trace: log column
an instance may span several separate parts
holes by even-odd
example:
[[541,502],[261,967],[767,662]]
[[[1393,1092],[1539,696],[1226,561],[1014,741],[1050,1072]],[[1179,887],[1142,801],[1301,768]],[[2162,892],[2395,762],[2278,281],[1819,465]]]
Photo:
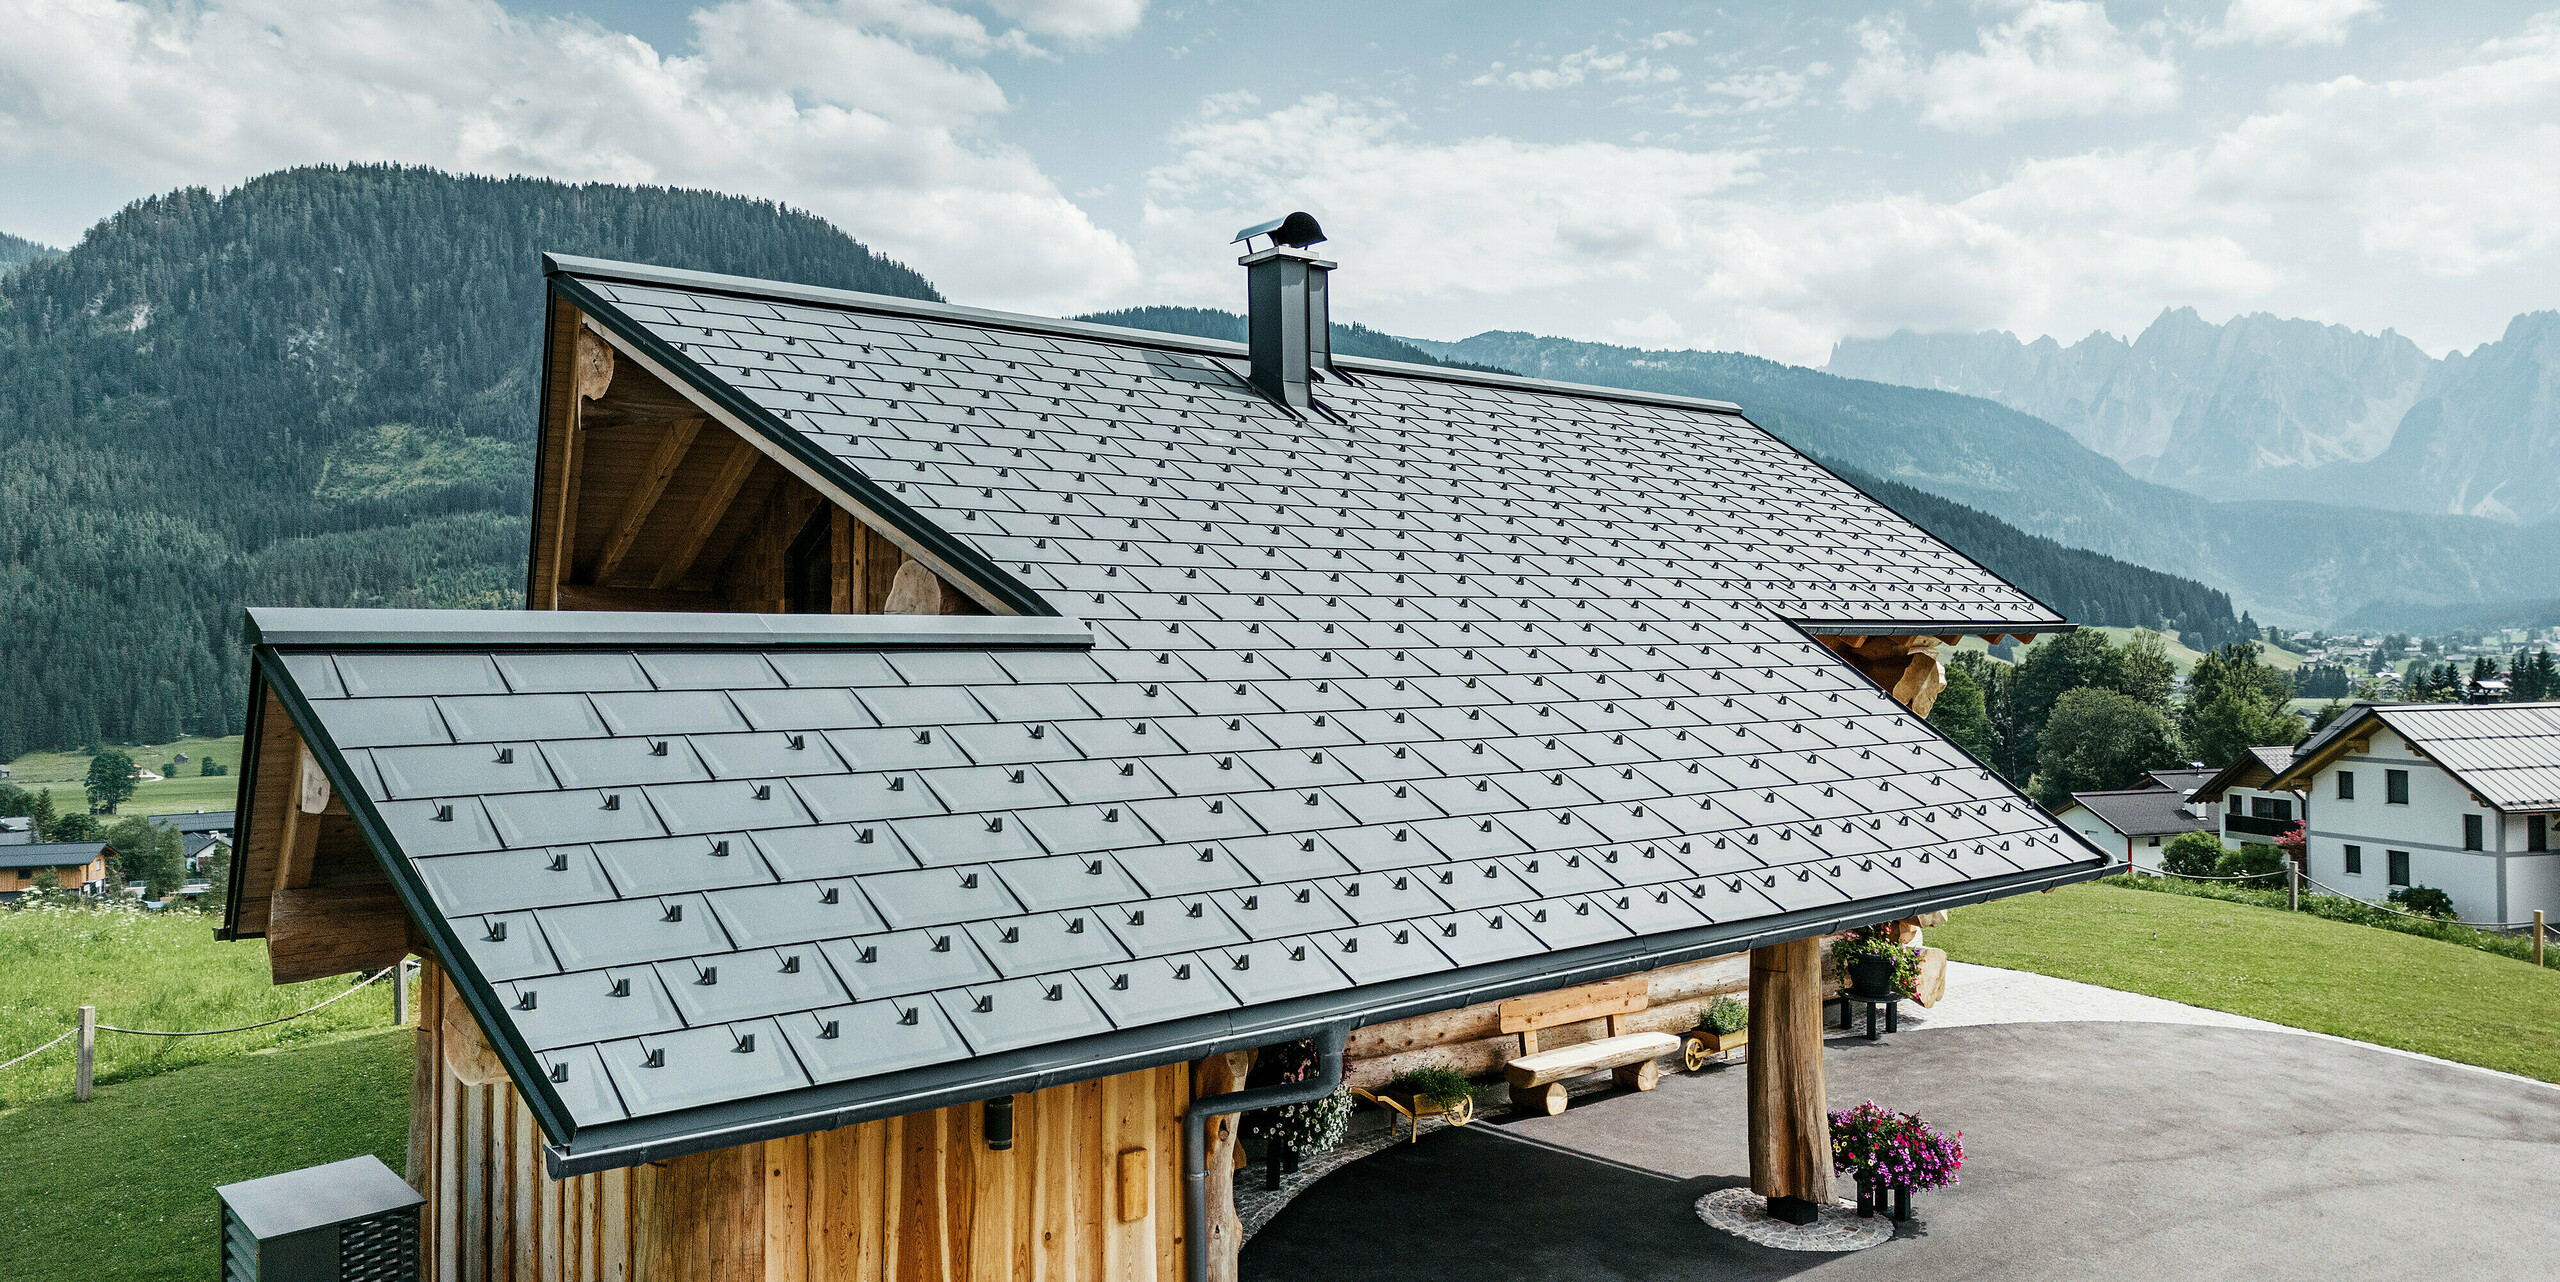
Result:
[[1916,636],[1841,637],[1827,635],[1822,641],[1918,715],[1928,717],[1936,697],[1946,687],[1944,668],[1939,655],[1941,644],[1952,645],[1955,638]]
[[1750,963],[1749,1052],[1747,1059],[1748,1137],[1753,1191],[1769,1199],[1772,1216],[1798,1223],[1810,1222],[1812,1209],[1831,1202],[1831,1140],[1828,1129],[1822,1049],[1822,970],[1819,938],[1806,938],[1752,950]]

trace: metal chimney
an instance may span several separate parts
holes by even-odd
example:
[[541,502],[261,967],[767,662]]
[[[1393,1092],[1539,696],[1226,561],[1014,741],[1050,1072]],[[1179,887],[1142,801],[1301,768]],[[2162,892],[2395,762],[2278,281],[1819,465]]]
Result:
[[[1274,399],[1293,408],[1309,408],[1311,370],[1331,367],[1327,276],[1337,264],[1304,251],[1326,239],[1313,216],[1295,211],[1281,219],[1243,229],[1233,240],[1247,245],[1248,252],[1239,260],[1248,273],[1250,381]],[[1254,252],[1250,241],[1267,236],[1273,244]]]

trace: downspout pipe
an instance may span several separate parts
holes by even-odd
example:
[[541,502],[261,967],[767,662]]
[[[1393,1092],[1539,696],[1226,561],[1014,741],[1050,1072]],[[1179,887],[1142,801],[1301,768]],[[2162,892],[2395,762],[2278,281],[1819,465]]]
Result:
[[1192,1102],[1183,1113],[1184,1168],[1185,1266],[1185,1282],[1206,1282],[1208,1275],[1206,1185],[1206,1132],[1209,1117],[1321,1099],[1339,1089],[1343,1076],[1344,1051],[1349,1024],[1336,1024],[1315,1034],[1320,1062],[1308,1079],[1243,1091],[1206,1096]]

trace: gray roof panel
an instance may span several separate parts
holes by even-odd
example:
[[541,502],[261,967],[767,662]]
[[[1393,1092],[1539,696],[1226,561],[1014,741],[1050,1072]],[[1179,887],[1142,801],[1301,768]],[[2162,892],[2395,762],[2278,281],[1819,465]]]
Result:
[[[556,972],[720,973],[672,998],[681,1029],[598,1014],[588,1044],[545,1047],[573,1076],[553,1087],[583,1124],[607,1099],[643,1115],[761,1096],[884,1073],[1443,972],[1452,1001],[1478,983],[1470,967],[1901,895],[1900,887],[2099,862],[1798,628],[1973,631],[2049,629],[2051,614],[1723,407],[1372,364],[1325,387],[1322,421],[1280,413],[1194,341],[992,322],[927,306],[792,293],[794,320],[873,345],[862,373],[809,402],[764,374],[808,353],[765,324],[724,327],[716,354],[654,310],[616,313],[617,290],[744,316],[784,305],[663,273],[648,286],[584,275],[590,312],[634,342],[661,328],[662,360],[840,479],[999,599],[1095,619],[386,612],[384,642],[349,612],[259,612],[252,626],[303,702],[287,701],[317,746],[379,750],[383,793],[360,799],[476,958],[550,1003],[610,1003]],[[864,401],[984,360],[1034,409],[934,416]],[[885,333],[930,314],[939,351]],[[1108,412],[1039,417],[1103,394]]]

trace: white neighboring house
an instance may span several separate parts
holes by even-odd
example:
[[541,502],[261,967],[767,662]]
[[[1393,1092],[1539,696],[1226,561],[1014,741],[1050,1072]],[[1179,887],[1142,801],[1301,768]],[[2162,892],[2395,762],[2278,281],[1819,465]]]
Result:
[[2296,760],[2297,748],[2280,746],[2250,748],[2194,791],[2193,800],[2219,810],[2219,833],[2226,846],[2270,844],[2307,816],[2306,798],[2278,780]]
[[2215,827],[2210,808],[2191,800],[2189,792],[2156,784],[2132,789],[2073,793],[2071,803],[2055,814],[2057,821],[2079,832],[2100,849],[2123,856],[2127,863],[2157,870],[2161,865],[2162,847],[2180,834]]
[[2536,908],[2560,918],[2560,851],[2555,851],[2552,830],[2560,819],[2560,702],[2516,704],[2358,704],[2302,748],[2269,787],[2302,789],[2312,808],[2306,851],[2309,877],[2358,898],[2381,902],[2396,888],[2420,884],[2445,891],[2463,920],[2480,923],[2525,922]]

